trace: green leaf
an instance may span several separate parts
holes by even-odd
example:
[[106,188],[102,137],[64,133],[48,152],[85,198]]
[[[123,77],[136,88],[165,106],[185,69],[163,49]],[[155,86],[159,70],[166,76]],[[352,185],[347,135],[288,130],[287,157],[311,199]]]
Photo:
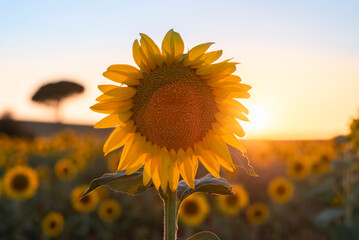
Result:
[[202,231],[204,232],[200,232],[194,235],[187,239],[188,240],[220,240],[218,236],[215,234],[211,232],[207,231]]
[[249,160],[246,156],[242,155],[244,154],[239,150],[229,145],[227,145],[228,148],[230,152],[232,160],[235,166],[236,166],[240,167],[244,169],[248,175],[257,177],[259,176],[254,170],[252,166],[250,165]]
[[344,216],[344,209],[338,208],[327,208],[322,211],[316,216],[314,220],[317,226],[325,228],[326,227],[331,223],[343,216]]
[[216,178],[209,174],[202,178],[194,181],[195,185],[194,189],[190,188],[183,180],[179,182],[177,189],[178,208],[183,200],[192,194],[197,192],[201,192],[213,194],[227,195],[231,195],[233,194],[231,186],[228,183],[225,179],[221,178]]
[[102,176],[91,181],[90,185],[87,191],[83,194],[82,198],[83,197],[100,186],[104,185],[115,191],[125,193],[131,195],[136,195],[144,192],[150,188],[153,185],[150,183],[145,186],[143,184],[143,171],[138,171],[130,175],[126,175],[125,171],[121,171],[114,173],[107,173]]

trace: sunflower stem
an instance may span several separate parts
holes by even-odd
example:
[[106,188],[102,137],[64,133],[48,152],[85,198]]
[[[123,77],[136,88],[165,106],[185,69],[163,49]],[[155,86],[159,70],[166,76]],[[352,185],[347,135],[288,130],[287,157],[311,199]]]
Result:
[[178,221],[176,208],[177,202],[177,196],[176,192],[173,192],[168,188],[163,198],[164,204],[164,240],[176,240],[177,238],[177,228],[178,230],[177,221]]

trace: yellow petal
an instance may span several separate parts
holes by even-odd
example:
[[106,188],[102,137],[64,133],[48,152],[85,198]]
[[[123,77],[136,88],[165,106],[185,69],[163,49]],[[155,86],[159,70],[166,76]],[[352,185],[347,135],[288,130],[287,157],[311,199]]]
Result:
[[106,155],[110,152],[119,148],[123,146],[133,135],[136,129],[134,125],[134,122],[132,120],[125,123],[127,124],[122,124],[113,131],[108,138],[105,143],[103,149]]
[[111,114],[98,122],[94,125],[94,128],[109,128],[116,127],[122,123],[125,123],[131,117],[133,113],[131,112],[124,112],[126,113],[116,114]]
[[210,43],[205,43],[198,45],[194,47],[190,50],[189,51],[184,58],[183,62],[183,66],[189,66],[193,64],[198,64],[200,59],[203,55],[213,43],[214,42],[208,42]]
[[143,171],[143,185],[146,186],[149,182],[151,178],[151,159],[149,156],[146,160],[145,165]]
[[140,169],[145,163],[148,156],[148,154],[142,154],[138,159],[136,162],[136,164],[132,164],[129,166],[128,167],[126,171],[126,175],[130,175],[134,173]]
[[135,88],[131,87],[120,87],[113,89],[105,93],[96,99],[98,101],[123,101],[127,100],[131,98],[135,95],[137,91]]
[[176,161],[173,161],[171,160],[169,168],[170,168],[169,173],[169,186],[172,192],[174,192],[176,191],[179,180],[179,177],[180,175]]
[[238,122],[238,121],[233,118],[229,118],[220,113],[217,113],[215,116],[216,118],[224,127],[226,129],[230,132],[235,134],[239,137],[243,137],[245,134],[244,130]]
[[161,55],[160,49],[150,37],[142,33],[140,33],[141,37],[141,46],[144,46],[147,52],[146,53],[147,56],[149,57],[150,61],[154,61],[156,65],[161,67],[163,65],[163,61]]
[[248,109],[242,104],[236,100],[231,98],[215,98],[217,105],[219,109],[221,108],[225,108],[234,109],[234,111],[239,111],[244,113],[248,115],[249,113]]
[[179,61],[183,55],[184,47],[184,43],[179,33],[173,31],[173,39],[174,51],[174,55],[176,63],[180,62]]
[[126,143],[126,144],[121,155],[121,157],[118,168],[118,171],[121,171],[125,169],[132,163],[133,163],[137,162],[139,158],[142,154],[142,150],[145,142],[145,137],[141,136],[138,132],[134,137],[131,143]]
[[246,152],[245,148],[243,146],[239,141],[234,135],[235,134],[231,133],[224,129],[224,127],[217,123],[216,123],[212,125],[214,132],[221,137],[226,144],[230,145],[243,152]]
[[136,63],[140,68],[143,71],[149,73],[150,71],[150,69],[148,65],[147,64],[147,59],[144,59],[144,54],[141,48],[137,39],[134,41],[133,48],[133,57]]
[[228,169],[230,168],[233,170],[234,169],[234,165],[232,160],[231,155],[227,146],[224,141],[210,130],[204,139],[204,143],[210,148],[208,149],[212,151],[226,162],[224,166]]
[[201,77],[206,79],[213,78],[219,75],[227,75],[227,76],[234,72],[236,70],[236,66],[234,66],[238,63],[231,62],[227,62],[230,60],[225,60],[225,61],[218,63],[207,65],[201,67],[196,70],[196,74],[200,75]]
[[248,117],[245,115],[244,114],[241,109],[237,109],[227,105],[227,106],[217,104],[218,111],[219,110],[224,114],[229,116],[233,116],[233,117],[243,121],[249,121]]
[[96,112],[108,114],[118,111],[119,114],[121,112],[125,112],[132,108],[133,104],[132,105],[132,100],[129,100],[125,101],[117,101],[101,102],[94,105],[90,107],[90,109]]
[[175,58],[174,54],[174,50],[173,33],[173,28],[166,33],[166,34],[162,42],[162,55],[167,65],[168,66],[172,64]]
[[206,150],[201,142],[195,144],[195,150],[197,154],[199,160],[203,165],[214,177],[218,178],[220,177],[219,173],[220,167],[220,165],[216,160],[212,153]]
[[187,185],[193,189],[195,187],[194,182],[193,169],[193,165],[191,161],[187,156],[185,159],[180,162],[178,162],[179,172],[180,172],[182,177],[187,184]]
[[228,82],[237,83],[241,82],[241,78],[239,76],[235,75],[230,75],[225,77],[221,76],[218,76],[211,78],[206,79],[207,84],[211,86],[215,86],[215,84],[218,84],[224,82]]
[[124,75],[119,72],[115,71],[107,71],[103,73],[103,76],[110,80],[123,84],[125,84],[130,86],[134,85],[138,85],[140,84],[140,80],[132,78],[127,77],[129,76]]
[[219,51],[214,51],[206,53],[200,58],[197,64],[194,64],[190,66],[193,68],[198,68],[206,64],[210,64],[219,59],[223,52],[222,50],[217,50]]
[[129,77],[129,78],[138,79],[142,79],[143,77],[143,75],[141,71],[135,67],[131,66],[132,65],[122,64],[114,64],[107,68],[108,71],[114,71]]
[[119,86],[115,85],[98,85],[98,89],[103,93],[104,93],[113,89],[117,88]]
[[163,147],[160,152],[161,155],[160,156],[158,166],[158,172],[161,182],[161,187],[164,191],[166,190],[169,178],[170,165],[170,156],[167,149],[164,147]]

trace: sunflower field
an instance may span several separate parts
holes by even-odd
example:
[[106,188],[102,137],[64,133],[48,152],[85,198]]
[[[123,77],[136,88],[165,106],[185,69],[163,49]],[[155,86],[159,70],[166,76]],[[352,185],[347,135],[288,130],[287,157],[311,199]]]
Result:
[[[359,235],[359,197],[358,120],[354,120],[351,125],[351,133],[347,136],[342,136],[326,141],[243,141],[248,156],[259,177],[248,176],[240,167],[234,172],[222,170],[221,174],[233,188],[234,195],[206,195],[202,193],[194,194],[184,200],[179,210],[179,226],[178,239],[184,239],[201,230],[215,231],[220,239],[358,239]],[[122,148],[104,157],[102,151],[103,140],[90,134],[86,135],[67,130],[47,138],[21,139],[1,135],[0,144],[0,239],[161,239],[163,235],[163,205],[154,187],[135,197],[112,191],[103,185],[81,199],[91,180],[108,172],[116,172]],[[207,175],[205,169],[200,166],[197,177]]]

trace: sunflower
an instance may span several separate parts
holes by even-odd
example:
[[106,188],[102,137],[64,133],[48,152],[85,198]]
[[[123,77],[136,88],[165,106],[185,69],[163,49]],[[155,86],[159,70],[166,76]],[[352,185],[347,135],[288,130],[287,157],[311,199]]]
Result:
[[179,211],[179,218],[180,222],[187,226],[195,227],[202,223],[206,218],[208,215],[210,208],[207,198],[203,194],[197,193],[198,194],[193,194],[188,197],[181,203]]
[[79,212],[89,212],[93,211],[96,207],[100,199],[97,192],[96,191],[92,192],[81,198],[82,194],[87,190],[87,186],[83,185],[83,186],[76,187],[72,192],[71,197],[72,205],[75,210]]
[[4,178],[4,191],[7,196],[12,199],[25,200],[33,197],[37,190],[39,185],[38,178],[36,171],[29,167],[25,166],[20,166],[20,165],[10,169],[5,173]]
[[328,172],[332,169],[331,160],[328,155],[322,155],[320,158],[315,160],[312,165],[312,172],[316,175],[320,176]]
[[57,178],[61,180],[67,180],[71,179],[75,176],[77,172],[77,168],[73,162],[71,160],[67,159],[62,159],[57,161],[54,167],[54,171]]
[[205,53],[213,43],[205,43],[194,47],[185,54],[183,40],[177,32],[170,30],[164,37],[161,50],[150,37],[141,33],[141,41],[135,40],[133,47],[133,57],[140,69],[129,65],[121,64],[111,65],[104,74],[105,77],[122,85],[100,85],[99,89],[103,94],[96,99],[100,102],[90,107],[95,112],[110,114],[96,124],[94,128],[107,128],[116,127],[105,143],[103,148],[105,155],[114,150],[124,146],[120,161],[117,170],[126,170],[126,174],[131,174],[143,166],[143,180],[144,186],[152,179],[156,189],[160,187],[164,190],[169,186],[172,191],[176,190],[180,174],[190,187],[194,188],[194,180],[199,160],[213,176],[219,177],[220,165],[233,172],[234,166],[226,143],[242,151],[245,150],[235,136],[243,137],[245,133],[242,127],[236,119],[247,121],[248,110],[234,98],[248,98],[250,86],[240,83],[240,77],[231,74],[236,70],[237,63],[226,60],[218,63],[214,63],[222,54],[222,50]]
[[274,202],[282,204],[287,202],[292,198],[294,191],[294,187],[291,181],[283,177],[277,177],[272,180],[271,181],[268,186],[268,194],[270,197]]
[[117,200],[111,199],[107,199],[103,201],[102,201],[98,209],[98,214],[101,220],[108,222],[112,222],[116,220],[117,220],[121,213],[121,208],[120,204]]
[[261,225],[267,221],[269,217],[269,210],[266,204],[265,204],[261,202],[256,202],[249,206],[246,212],[246,217],[249,222],[254,225]]
[[248,205],[249,199],[248,193],[242,185],[233,185],[232,188],[234,192],[234,195],[218,195],[217,198],[217,203],[219,208],[224,214],[233,215],[233,216],[238,214],[240,210],[244,208]]
[[43,218],[42,223],[42,230],[45,235],[51,238],[59,236],[63,229],[64,225],[64,218],[62,214],[58,212],[50,212]]
[[305,159],[295,159],[291,160],[288,162],[287,163],[286,171],[288,176],[296,180],[303,180],[309,175],[311,170],[310,161],[308,158],[303,158]]

